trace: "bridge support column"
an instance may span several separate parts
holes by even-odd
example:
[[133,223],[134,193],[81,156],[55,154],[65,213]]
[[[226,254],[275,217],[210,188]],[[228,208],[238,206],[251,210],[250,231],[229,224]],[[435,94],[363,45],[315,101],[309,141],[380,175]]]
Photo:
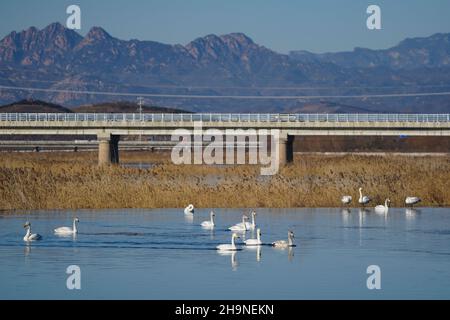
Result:
[[98,155],[98,165],[119,164],[119,150],[118,145],[120,138],[120,136],[102,133],[103,134],[98,134],[98,148],[99,146]]
[[294,136],[289,135],[284,133],[281,133],[279,138],[278,141],[278,146],[279,162],[280,166],[286,165],[287,164],[293,162],[293,148]]

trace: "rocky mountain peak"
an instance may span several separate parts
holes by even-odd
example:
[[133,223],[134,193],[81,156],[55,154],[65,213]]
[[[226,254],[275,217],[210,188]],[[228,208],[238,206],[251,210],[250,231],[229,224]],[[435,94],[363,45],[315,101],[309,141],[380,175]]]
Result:
[[96,27],[92,27],[85,37],[85,40],[92,41],[99,41],[113,39],[113,37],[102,28],[100,27],[94,26]]
[[252,39],[243,33],[232,33],[220,36],[221,39],[226,43],[227,43],[231,45],[239,45],[242,47],[250,46],[255,44]]
[[196,59],[207,58],[219,59],[221,57],[232,55],[239,56],[251,46],[255,46],[253,41],[243,33],[233,33],[219,36],[212,34],[196,39],[188,44],[186,48],[191,55]]

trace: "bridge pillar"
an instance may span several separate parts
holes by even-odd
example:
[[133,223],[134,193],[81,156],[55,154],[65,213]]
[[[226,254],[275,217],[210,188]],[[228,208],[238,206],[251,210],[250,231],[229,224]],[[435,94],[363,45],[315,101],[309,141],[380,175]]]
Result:
[[279,138],[278,140],[278,144],[279,162],[280,166],[285,165],[291,162],[293,162],[293,144],[295,136],[290,135],[282,133],[281,133]]
[[102,133],[97,135],[99,149],[98,152],[98,165],[119,164],[119,151],[118,144],[121,136],[113,135],[106,133]]

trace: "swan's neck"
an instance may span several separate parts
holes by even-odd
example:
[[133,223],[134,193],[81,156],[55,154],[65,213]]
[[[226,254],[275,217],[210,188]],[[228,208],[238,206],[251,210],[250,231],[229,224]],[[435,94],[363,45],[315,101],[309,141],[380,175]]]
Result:
[[388,200],[385,200],[385,209],[388,209]]
[[31,227],[27,227],[27,229],[25,237],[27,237],[28,238],[31,234]]
[[256,225],[255,219],[255,215],[253,213],[252,216],[252,226],[255,227]]
[[260,241],[261,236],[260,232],[257,232],[257,240]]
[[231,242],[232,247],[234,248],[235,246],[235,239],[236,238],[232,237]]
[[75,219],[73,222],[73,231],[76,232],[77,232],[77,227],[76,226],[77,224]]
[[291,247],[293,245],[293,241],[292,236],[293,235],[289,234],[288,239],[288,243]]
[[244,216],[242,221],[244,230],[247,230],[246,220]]
[[212,225],[214,225],[214,216],[215,215],[211,214],[210,219]]
[[360,199],[362,199],[363,198],[362,191],[363,190],[359,189]]

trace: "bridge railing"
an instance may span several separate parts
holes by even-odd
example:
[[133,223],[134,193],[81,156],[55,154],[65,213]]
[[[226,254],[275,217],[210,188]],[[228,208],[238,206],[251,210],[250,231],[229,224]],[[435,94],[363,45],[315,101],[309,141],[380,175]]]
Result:
[[86,122],[102,121],[113,122],[197,122],[201,121],[206,122],[450,122],[450,114],[272,114],[240,113],[198,113],[192,114],[172,113],[168,114],[160,113],[155,114],[149,113],[73,113],[0,113],[0,122],[10,121],[31,122],[53,122],[58,121],[67,122],[71,121]]

